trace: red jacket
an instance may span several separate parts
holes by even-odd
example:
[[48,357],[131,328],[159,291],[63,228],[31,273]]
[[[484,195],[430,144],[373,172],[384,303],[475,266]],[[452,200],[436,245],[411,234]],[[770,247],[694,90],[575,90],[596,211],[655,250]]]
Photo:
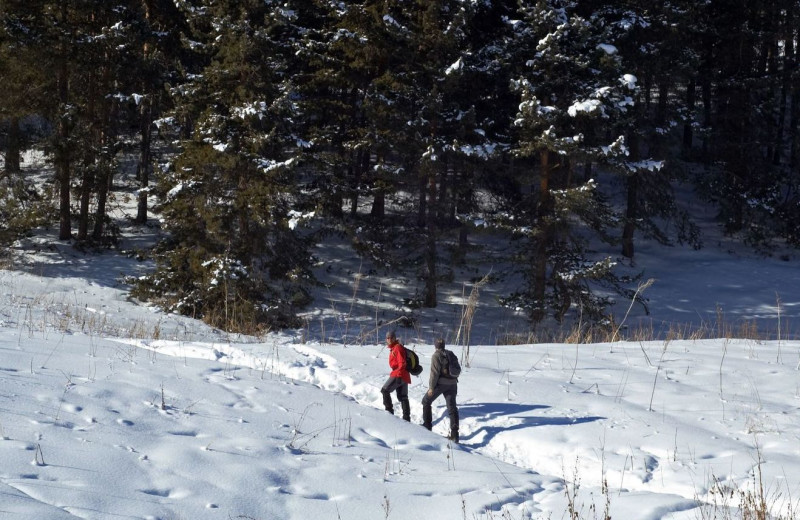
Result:
[[389,366],[393,369],[389,376],[400,378],[409,385],[411,382],[411,378],[407,368],[406,351],[403,345],[397,342],[390,345]]

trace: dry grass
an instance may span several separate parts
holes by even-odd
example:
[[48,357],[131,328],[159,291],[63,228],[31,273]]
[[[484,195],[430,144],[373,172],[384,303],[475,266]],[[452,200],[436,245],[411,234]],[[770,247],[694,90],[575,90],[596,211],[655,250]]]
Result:
[[554,343],[577,344],[602,343],[620,341],[657,341],[727,339],[743,339],[755,341],[780,341],[800,338],[800,332],[793,330],[785,319],[771,327],[750,319],[727,321],[723,315],[719,315],[713,323],[644,322],[635,326],[609,330],[608,325],[575,325],[568,327],[522,331],[502,331],[494,335],[494,343],[498,345],[515,345],[541,343]]
[[35,297],[17,296],[12,298],[11,305],[16,308],[15,323],[30,337],[37,335],[46,336],[50,333],[70,333],[79,332],[92,337],[110,337],[157,340],[162,338],[164,333],[160,319],[140,318],[119,323],[107,314],[78,304],[56,299],[51,295],[40,295]]
[[[772,327],[749,319],[729,321],[719,312],[714,322],[694,323],[660,322],[650,321],[627,327],[614,327],[607,324],[594,325],[582,324],[525,330],[499,330],[492,335],[492,342],[497,345],[518,345],[542,343],[585,344],[621,341],[664,341],[720,339],[743,339],[755,341],[793,340],[800,337],[800,333],[792,328],[788,319],[777,320]],[[64,332],[79,331],[86,334],[136,339],[159,339],[164,336],[161,320],[141,318],[125,324],[115,323],[105,314],[71,302],[55,300],[51,295],[42,295],[34,298],[19,296],[11,303],[17,308],[17,323],[31,335],[37,332],[55,331]],[[359,330],[351,333],[353,344],[365,344],[373,342],[379,331],[388,327],[409,325],[405,316],[370,327],[359,326]],[[272,329],[242,318],[230,328],[237,334],[263,339]],[[305,341],[311,340],[311,323],[307,322],[303,332]],[[44,312],[34,313],[33,308],[44,309]],[[461,336],[469,333],[462,329]]]
[[758,460],[748,485],[740,486],[734,486],[726,483],[714,477],[712,486],[708,493],[708,499],[704,500],[698,499],[698,520],[796,520],[800,519],[799,503],[791,497],[789,493],[784,494],[779,489],[771,489],[764,483],[762,470],[763,460],[757,447]]
[[462,310],[460,323],[456,335],[455,344],[462,344],[464,347],[462,361],[468,368],[470,359],[469,350],[470,346],[473,321],[478,303],[480,291],[490,280],[491,272],[477,282],[472,287],[468,298]]
[[[696,508],[692,511],[697,520],[800,520],[800,503],[787,492],[769,488],[763,480],[762,466],[764,462],[761,457],[760,448],[756,447],[757,460],[750,480],[742,485],[732,484],[713,477],[710,488],[704,497],[695,496]],[[522,520],[530,518],[537,520],[550,520],[554,518],[565,518],[571,520],[612,520],[612,491],[609,487],[605,476],[603,476],[599,495],[582,495],[591,501],[585,504],[579,493],[581,486],[581,479],[578,473],[577,462],[571,478],[563,477],[563,490],[568,509],[560,515],[532,516],[527,511],[517,511],[505,506],[498,511],[487,509],[481,514],[472,514],[472,520]],[[465,501],[462,496],[461,520],[468,520]]]

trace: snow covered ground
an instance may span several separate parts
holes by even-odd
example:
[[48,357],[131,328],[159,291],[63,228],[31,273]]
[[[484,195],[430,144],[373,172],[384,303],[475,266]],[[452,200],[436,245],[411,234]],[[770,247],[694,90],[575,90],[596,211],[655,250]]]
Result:
[[[514,318],[486,305],[477,309],[476,334],[459,387],[462,443],[454,446],[443,437],[449,422],[442,398],[434,404],[434,432],[419,427],[427,370],[411,385],[412,423],[383,412],[379,389],[389,371],[379,320],[392,321],[391,284],[364,277],[356,291],[352,282],[359,265],[341,269],[342,282],[305,329],[253,338],[233,337],[194,321],[131,302],[119,278],[147,266],[112,253],[90,257],[53,243],[28,258],[27,271],[0,271],[0,518],[281,519],[567,519],[572,508],[580,519],[602,518],[607,507],[613,518],[651,520],[710,518],[708,511],[723,503],[718,489],[749,491],[761,478],[769,503],[781,514],[800,500],[800,341],[784,337],[779,341],[726,340],[630,342],[584,345],[544,344],[509,346],[491,344],[492,334]],[[683,316],[712,316],[718,302],[730,313],[790,323],[800,285],[794,263],[701,251],[690,269],[644,250],[638,263],[661,281],[652,287],[650,319],[678,320]],[[418,329],[398,328],[399,337],[429,365],[432,334],[452,332],[459,291],[452,289],[453,301],[429,317],[420,316]],[[382,318],[378,297],[372,314],[357,315],[349,304],[369,306],[369,283],[380,284],[389,309]],[[333,337],[361,337],[360,342],[321,340]],[[784,309],[779,314],[775,294],[779,289]],[[345,327],[357,327],[363,334],[344,334]]]

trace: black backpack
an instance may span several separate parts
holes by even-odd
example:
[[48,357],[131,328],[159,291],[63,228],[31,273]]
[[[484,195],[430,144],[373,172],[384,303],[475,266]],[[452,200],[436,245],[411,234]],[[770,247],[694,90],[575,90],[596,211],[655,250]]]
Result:
[[419,376],[422,372],[423,368],[420,364],[418,355],[412,350],[406,348],[406,357],[407,369],[409,373],[415,376]]
[[443,367],[443,371],[445,376],[453,378],[459,377],[461,372],[461,367],[457,356],[450,350],[445,349],[444,352],[446,357],[447,363]]

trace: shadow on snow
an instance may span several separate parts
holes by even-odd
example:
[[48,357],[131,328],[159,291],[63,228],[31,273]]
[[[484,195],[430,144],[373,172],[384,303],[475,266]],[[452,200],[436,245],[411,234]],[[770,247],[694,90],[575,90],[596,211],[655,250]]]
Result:
[[[532,411],[551,408],[549,406],[541,405],[506,403],[479,403],[459,405],[459,413],[462,424],[465,418],[472,418],[478,427],[465,436],[461,435],[461,440],[472,448],[480,448],[485,447],[500,433],[528,428],[543,426],[569,426],[593,422],[605,418],[600,416],[572,417],[545,417],[528,415]],[[505,418],[501,424],[490,424],[501,418]],[[445,409],[439,420],[443,420],[448,414]]]

